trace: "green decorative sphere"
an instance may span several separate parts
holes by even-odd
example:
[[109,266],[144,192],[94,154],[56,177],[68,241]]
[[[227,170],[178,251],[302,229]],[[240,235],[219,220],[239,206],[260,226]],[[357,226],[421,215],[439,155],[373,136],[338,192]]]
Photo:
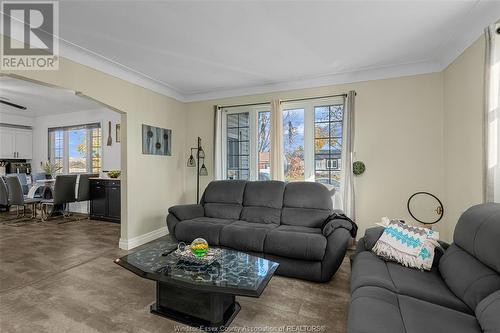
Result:
[[353,164],[353,171],[354,175],[360,175],[364,173],[366,168],[365,164],[363,162],[359,161],[355,161]]
[[196,238],[191,244],[190,248],[193,254],[198,257],[202,257],[205,256],[208,250],[208,244],[206,240],[202,238]]

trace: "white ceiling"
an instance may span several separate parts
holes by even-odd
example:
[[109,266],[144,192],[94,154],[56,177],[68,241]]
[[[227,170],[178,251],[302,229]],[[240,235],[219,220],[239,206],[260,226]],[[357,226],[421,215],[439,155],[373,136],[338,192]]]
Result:
[[471,1],[399,1],[60,1],[60,35],[62,40],[61,55],[184,101],[199,100],[264,92],[417,74],[442,70],[481,34],[484,27],[500,18],[500,1],[475,0]]
[[27,109],[23,110],[0,103],[0,113],[10,114],[27,117],[34,117],[80,111],[103,108],[95,102],[82,97],[76,96],[73,92],[66,90],[44,86],[26,81],[4,76],[0,78],[0,98],[6,98],[8,101],[25,106]]

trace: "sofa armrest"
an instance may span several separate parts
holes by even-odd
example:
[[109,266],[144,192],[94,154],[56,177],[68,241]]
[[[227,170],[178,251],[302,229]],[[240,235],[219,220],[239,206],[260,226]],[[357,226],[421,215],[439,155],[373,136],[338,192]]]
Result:
[[185,205],[178,205],[170,207],[168,211],[169,213],[174,215],[178,220],[183,221],[181,220],[186,220],[204,216],[204,208],[202,205],[198,204],[189,204]]
[[325,282],[329,281],[336,272],[342,263],[344,259],[347,249],[352,238],[350,231],[344,228],[338,228],[327,237],[327,245],[325,250],[325,254],[321,263],[321,278],[318,282]]
[[326,219],[321,228],[322,232],[325,237],[329,237],[334,231],[340,228],[347,229],[350,233],[352,238],[356,238],[358,227],[355,222],[342,213],[335,213],[335,212]]
[[385,228],[381,226],[378,226],[376,227],[369,228],[365,230],[365,234],[362,239],[364,243],[364,249],[370,252],[382,234],[385,229]]
[[341,228],[348,230],[349,232],[352,230],[352,226],[350,222],[345,220],[339,219],[334,219],[329,221],[323,226],[322,231],[323,235],[328,238],[336,229]]

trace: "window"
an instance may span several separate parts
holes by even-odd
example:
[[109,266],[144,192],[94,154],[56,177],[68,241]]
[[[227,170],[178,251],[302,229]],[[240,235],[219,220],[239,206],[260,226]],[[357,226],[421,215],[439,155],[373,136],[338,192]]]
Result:
[[61,167],[58,173],[83,173],[90,172],[95,173],[100,172],[102,163],[101,148],[102,136],[100,123],[91,124],[67,127],[49,128],[48,132],[49,138],[49,160]]
[[340,164],[342,145],[342,132],[343,110],[343,105],[324,105],[322,106],[314,106],[314,143],[315,177],[315,181],[333,186],[338,188],[340,185]]
[[269,105],[262,106],[230,108],[223,110],[223,150],[223,154],[226,158],[223,161],[224,172],[226,179],[245,180],[270,180],[270,114]]
[[283,138],[285,162],[284,170],[285,174],[285,181],[300,181],[305,179],[305,173],[304,152],[305,148],[304,135],[304,131],[305,125],[304,120],[305,108],[297,108],[295,109],[289,109],[283,110]]
[[[285,103],[283,105],[283,143],[282,150],[284,157],[284,174],[286,182],[301,181],[316,181],[336,188],[340,188],[343,125],[344,97],[339,98],[317,99]],[[256,106],[230,107],[222,110],[222,169],[226,179],[257,180],[271,180],[270,167],[271,150],[270,133],[270,105]]]
[[285,157],[285,181],[301,181],[305,180],[319,182],[336,188],[340,188],[343,124],[344,102],[343,98],[335,98],[331,99],[322,99],[285,103],[283,107],[283,131],[284,135],[283,146]]

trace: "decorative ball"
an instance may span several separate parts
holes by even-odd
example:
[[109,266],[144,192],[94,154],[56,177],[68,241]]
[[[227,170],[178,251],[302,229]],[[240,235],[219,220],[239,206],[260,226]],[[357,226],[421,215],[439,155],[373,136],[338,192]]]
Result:
[[193,254],[198,257],[204,257],[208,250],[208,244],[206,240],[202,238],[196,238],[191,244],[190,248]]
[[354,175],[359,175],[363,174],[366,169],[366,167],[364,163],[360,161],[355,161],[353,164],[353,171]]

